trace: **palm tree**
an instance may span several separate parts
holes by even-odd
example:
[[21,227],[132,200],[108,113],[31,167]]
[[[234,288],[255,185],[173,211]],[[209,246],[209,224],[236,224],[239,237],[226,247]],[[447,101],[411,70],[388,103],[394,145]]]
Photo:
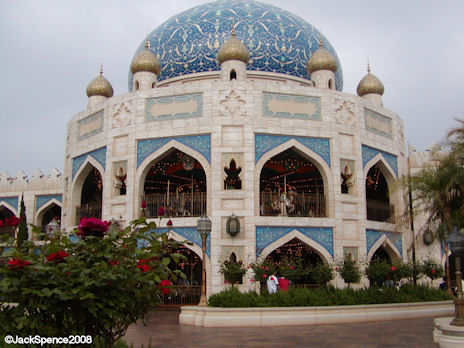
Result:
[[[416,176],[411,177],[409,182],[410,188],[414,195],[414,212],[426,214],[427,216],[426,226],[432,227],[437,236],[441,241],[445,241],[453,226],[464,226],[464,120],[456,120],[461,124],[448,133],[447,152],[439,154],[439,161],[436,166],[422,169]],[[448,289],[450,287],[449,264],[447,256],[446,265],[448,280]],[[445,242],[445,252],[448,257],[447,245]]]

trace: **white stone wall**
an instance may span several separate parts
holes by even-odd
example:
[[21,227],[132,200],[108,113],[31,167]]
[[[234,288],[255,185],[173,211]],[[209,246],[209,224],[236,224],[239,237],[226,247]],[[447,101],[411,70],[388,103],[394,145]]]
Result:
[[[190,154],[200,161],[205,171],[208,184],[208,197],[207,212],[213,223],[211,237],[211,261],[208,265],[208,291],[217,292],[223,287],[223,279],[218,273],[220,260],[224,250],[237,250],[246,261],[254,260],[256,247],[255,226],[332,227],[334,237],[334,259],[343,257],[343,247],[358,247],[358,258],[366,259],[366,228],[403,233],[404,228],[394,224],[366,221],[365,192],[365,178],[370,165],[376,164],[377,158],[363,168],[362,144],[397,156],[399,178],[406,174],[403,122],[395,113],[365,98],[329,89],[310,87],[310,81],[270,73],[248,72],[246,79],[240,78],[236,81],[221,80],[219,73],[196,74],[161,82],[157,88],[132,92],[104,100],[98,105],[92,104],[84,111],[74,116],[69,122],[64,174],[63,217],[65,228],[70,229],[75,223],[73,209],[80,199],[79,174],[85,166],[72,178],[72,159],[106,145],[106,169],[99,168],[93,159],[87,160],[101,170],[104,182],[103,197],[103,219],[115,218],[126,223],[138,216],[146,164],[169,148],[171,144],[164,146],[138,168],[136,141],[140,139],[205,134],[211,134],[211,164],[195,151],[179,143],[173,143],[180,150]],[[289,147],[284,144],[267,153],[255,164],[255,133],[324,138],[330,139],[330,168],[319,156],[295,141],[289,143],[306,153],[318,167],[324,177],[328,214],[327,218],[259,217],[259,183],[260,169],[266,160]],[[263,116],[262,92],[267,92],[319,97],[321,105],[321,120],[290,119]],[[199,92],[203,94],[202,117],[145,122],[145,100],[149,98],[187,94]],[[242,190],[223,190],[223,155],[238,154],[242,159]],[[78,121],[102,109],[104,110],[104,123],[102,132],[79,141],[77,137]],[[391,119],[391,138],[380,136],[365,129],[364,107]],[[353,161],[355,182],[350,195],[340,193],[340,160]],[[113,186],[114,168],[122,163],[127,171],[127,195],[116,195]],[[226,218],[233,213],[240,217],[241,233],[232,239],[225,231]],[[400,216],[404,208],[401,190],[391,193],[391,200],[396,206],[396,214]],[[175,227],[196,226],[197,218],[173,218]],[[402,257],[406,258],[408,239],[404,235]],[[398,177],[390,170],[391,181]],[[242,67],[237,65],[239,76]]]

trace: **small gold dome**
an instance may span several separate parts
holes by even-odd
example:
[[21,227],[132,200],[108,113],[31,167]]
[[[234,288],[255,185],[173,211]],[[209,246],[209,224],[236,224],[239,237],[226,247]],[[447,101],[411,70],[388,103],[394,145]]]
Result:
[[320,38],[319,43],[319,48],[312,54],[307,63],[307,70],[309,74],[310,74],[316,71],[323,70],[327,70],[332,71],[335,73],[337,69],[337,63],[335,59],[330,52],[322,47],[322,41]]
[[145,72],[151,72],[159,76],[161,70],[161,66],[159,60],[149,49],[148,39],[145,44],[145,50],[141,52],[132,60],[130,68],[132,73],[133,74],[144,71]]
[[368,64],[368,72],[359,83],[357,89],[357,94],[362,97],[363,96],[367,94],[376,94],[383,95],[384,91],[384,87],[381,81],[374,75],[370,73],[370,68]]
[[219,64],[221,64],[226,61],[231,60],[238,60],[243,61],[246,65],[249,60],[249,53],[244,44],[235,37],[235,29],[232,30],[232,35],[221,47],[218,52],[217,57]]
[[112,97],[114,92],[112,87],[108,80],[103,76],[103,69],[101,66],[100,75],[91,81],[88,85],[86,89],[86,92],[88,97],[95,96],[104,96],[108,98]]

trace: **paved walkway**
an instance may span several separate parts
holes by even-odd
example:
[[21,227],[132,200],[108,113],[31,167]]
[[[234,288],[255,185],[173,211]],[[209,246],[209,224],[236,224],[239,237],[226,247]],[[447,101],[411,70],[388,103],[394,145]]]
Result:
[[400,347],[437,348],[432,339],[433,323],[433,318],[376,322],[333,325],[272,327],[256,328],[210,328],[196,327],[178,324],[179,311],[153,311],[146,327],[141,323],[130,327],[124,339],[128,343],[134,343],[134,348],[143,346],[147,348],[151,336],[151,347],[277,347],[281,348],[300,347],[342,348],[359,347]]

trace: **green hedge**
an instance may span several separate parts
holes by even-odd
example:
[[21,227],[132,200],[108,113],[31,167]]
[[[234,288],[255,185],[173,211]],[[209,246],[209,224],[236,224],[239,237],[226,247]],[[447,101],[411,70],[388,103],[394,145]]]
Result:
[[419,302],[450,300],[453,299],[448,293],[442,290],[423,286],[406,285],[397,290],[395,287],[382,289],[375,287],[360,289],[338,289],[331,287],[324,287],[315,289],[297,288],[290,288],[288,292],[278,292],[272,295],[265,293],[261,295],[251,291],[247,293],[241,293],[237,288],[231,288],[209,297],[208,304],[213,307],[282,307],[305,306],[326,306],[349,305],[397,303]]

